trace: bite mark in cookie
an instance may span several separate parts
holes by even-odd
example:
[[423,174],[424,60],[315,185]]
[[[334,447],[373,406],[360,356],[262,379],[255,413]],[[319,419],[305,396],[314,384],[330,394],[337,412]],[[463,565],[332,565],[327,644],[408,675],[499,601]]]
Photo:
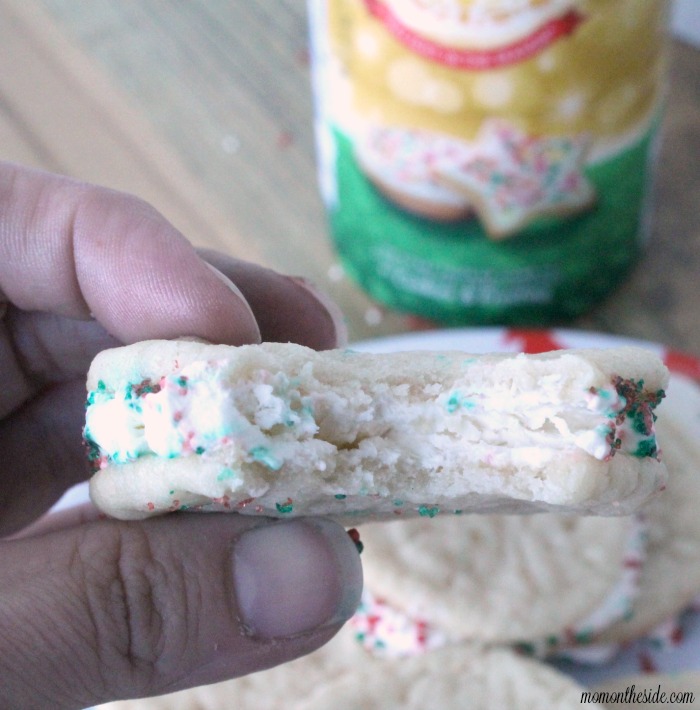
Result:
[[179,341],[152,341],[100,354],[90,374],[85,433],[88,455],[97,470],[91,485],[94,498],[109,512],[138,517],[179,509],[216,509],[277,516],[324,514],[360,518],[423,516],[495,509],[564,510],[627,513],[665,483],[664,469],[657,456],[651,411],[659,403],[666,370],[655,356],[637,350],[560,352],[542,355],[468,355],[464,353],[403,353],[376,355],[346,351],[317,352],[292,344],[231,347]]

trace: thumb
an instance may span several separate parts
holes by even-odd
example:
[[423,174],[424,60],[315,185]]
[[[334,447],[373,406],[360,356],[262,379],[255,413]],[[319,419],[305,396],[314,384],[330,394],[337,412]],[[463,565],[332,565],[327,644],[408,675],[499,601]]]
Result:
[[0,542],[3,570],[0,585],[0,708],[76,708],[120,698],[149,696],[239,676],[285,662],[316,649],[332,637],[358,606],[363,580],[356,547],[342,528],[329,520],[308,518],[284,522],[226,514],[185,514],[132,523],[100,521],[39,536]]

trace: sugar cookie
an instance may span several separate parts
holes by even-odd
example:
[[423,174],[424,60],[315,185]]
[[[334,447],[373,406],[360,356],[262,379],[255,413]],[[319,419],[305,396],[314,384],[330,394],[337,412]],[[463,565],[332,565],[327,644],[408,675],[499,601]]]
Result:
[[[218,684],[196,688],[154,698],[115,702],[100,706],[98,710],[216,710],[232,707],[242,710],[277,710],[282,707],[292,710],[382,710],[440,708],[447,710],[541,710],[579,710],[582,687],[569,677],[537,661],[523,657],[507,649],[487,650],[475,645],[462,645],[403,660],[381,660],[360,650],[345,647],[348,637],[343,630],[330,644],[311,655],[260,673]],[[602,710],[601,706],[591,703],[585,707]]]
[[433,517],[438,513],[567,511],[620,514],[633,510],[665,484],[665,469],[657,455],[652,412],[662,397],[668,372],[656,356],[643,349],[582,350],[523,355],[412,352],[379,355],[348,351],[317,352],[298,345],[273,343],[235,347],[188,341],[148,341],[99,353],[89,372],[85,435],[88,453],[97,470],[91,481],[91,498],[106,513],[129,520],[189,508],[278,516],[325,514],[355,522],[406,515]]
[[[369,524],[363,526],[365,584],[372,596],[421,625],[426,647],[441,645],[435,634],[441,633],[443,643],[467,640],[495,643],[526,643],[529,650],[546,656],[572,643],[587,640],[629,612],[637,594],[636,580],[644,555],[645,530],[635,517],[602,518],[546,514],[529,516],[484,515],[434,520],[410,520],[397,524]],[[374,600],[352,622],[359,635],[363,637],[363,616],[372,618],[374,637],[384,613]],[[404,637],[385,633],[379,638],[380,654],[396,653],[391,646],[408,645]],[[391,626],[395,631],[402,626],[394,620]]]
[[658,421],[658,437],[670,473],[667,489],[644,508],[649,522],[649,539],[646,559],[640,574],[640,592],[629,617],[610,627],[601,637],[600,642],[620,643],[643,636],[690,605],[700,588],[700,482],[697,477],[700,464],[700,444],[698,424],[700,420],[700,387],[690,379],[674,373],[669,384],[664,417]]
[[[542,710],[580,710],[582,687],[570,678],[541,663],[518,655],[506,649],[483,649],[467,646],[454,646],[407,659],[367,663],[320,686],[317,692],[289,706],[295,710],[332,710],[337,707],[346,710],[380,710],[440,708],[446,710]],[[602,710],[602,706],[593,703],[586,706]]]

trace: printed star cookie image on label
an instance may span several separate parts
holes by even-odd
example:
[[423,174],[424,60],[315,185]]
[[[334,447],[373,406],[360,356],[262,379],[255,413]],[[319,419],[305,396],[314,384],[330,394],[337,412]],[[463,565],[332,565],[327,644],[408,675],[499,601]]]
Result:
[[377,189],[390,201],[410,212],[438,221],[455,221],[466,217],[472,210],[468,199],[463,192],[443,184],[436,179],[434,168],[436,163],[459,163],[469,155],[469,146],[465,142],[437,133],[398,127],[374,126],[365,131],[356,144],[355,153],[358,164]]
[[444,184],[463,193],[473,204],[489,236],[495,239],[506,238],[513,235],[541,216],[574,214],[590,207],[595,200],[595,190],[581,170],[590,140],[585,136],[538,137],[524,133],[505,121],[493,120],[485,124],[468,157],[459,162],[445,161],[435,166],[436,173]]

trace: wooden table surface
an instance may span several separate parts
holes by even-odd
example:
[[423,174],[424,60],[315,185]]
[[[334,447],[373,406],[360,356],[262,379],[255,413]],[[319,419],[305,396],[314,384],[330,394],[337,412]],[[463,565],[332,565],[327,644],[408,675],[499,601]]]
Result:
[[[311,278],[335,298],[346,313],[352,340],[394,333],[412,328],[411,319],[379,309],[341,275],[329,239],[316,181],[305,0],[147,0],[0,0],[0,158],[19,161],[132,192],[152,202],[196,244],[210,246],[272,267]],[[657,199],[652,237],[644,260],[616,294],[592,314],[568,326],[647,338],[700,356],[700,51],[677,42],[673,49],[669,104],[657,177]]]

